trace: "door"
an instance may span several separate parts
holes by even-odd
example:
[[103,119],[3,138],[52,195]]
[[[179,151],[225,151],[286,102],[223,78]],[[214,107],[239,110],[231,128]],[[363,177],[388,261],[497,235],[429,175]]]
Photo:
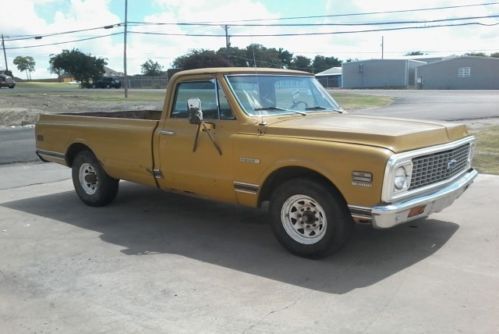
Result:
[[[222,88],[214,77],[192,81],[181,82],[176,85],[172,109],[160,127],[159,132],[159,166],[162,177],[158,180],[161,188],[168,188],[208,197],[219,200],[233,202],[235,198],[233,187],[232,134],[237,132],[238,124],[230,108]],[[205,127],[189,123],[187,104],[188,98],[200,98]],[[196,134],[199,130],[196,144]]]

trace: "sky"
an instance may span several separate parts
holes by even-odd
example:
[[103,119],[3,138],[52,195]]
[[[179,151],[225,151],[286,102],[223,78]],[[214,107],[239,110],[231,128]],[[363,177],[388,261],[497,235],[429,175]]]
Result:
[[[390,0],[214,0],[128,0],[128,22],[164,22],[172,25],[162,26],[129,26],[128,30],[136,32],[152,32],[186,34],[224,34],[223,23],[229,24],[229,34],[259,34],[321,32],[336,32],[375,28],[382,26],[358,27],[319,26],[307,27],[277,27],[273,26],[249,27],[233,26],[249,22],[240,20],[266,19],[252,23],[268,24],[280,23],[356,23],[410,20],[431,20],[475,16],[498,16],[494,18],[474,19],[470,21],[491,24],[499,22],[499,3],[491,0],[426,0],[397,2]],[[35,71],[30,75],[35,79],[55,77],[49,70],[49,57],[66,49],[78,48],[82,52],[106,59],[110,68],[123,73],[123,29],[123,25],[107,29],[101,27],[108,25],[117,25],[125,20],[125,0],[3,0],[0,12],[0,33],[4,35],[8,66],[15,76],[24,78],[25,74],[19,72],[13,63],[15,56],[32,56],[36,62]],[[499,25],[484,26],[447,27],[426,29],[311,36],[245,37],[231,36],[231,45],[243,48],[252,43],[262,44],[267,47],[283,48],[295,54],[312,58],[317,55],[334,56],[341,60],[381,58],[381,39],[384,38],[384,58],[400,58],[407,52],[421,50],[435,56],[459,55],[469,52],[499,53]],[[131,33],[127,35],[127,69],[129,74],[139,74],[143,63],[149,59],[156,61],[167,69],[174,59],[194,49],[206,49],[217,50],[225,45],[225,37],[206,37],[150,35]],[[387,11],[486,3],[496,4],[443,10],[336,17],[328,17],[290,20],[285,18],[300,16],[310,16]],[[45,37],[39,39],[11,40],[22,35],[41,35],[82,29],[99,28],[91,31]],[[117,35],[84,41],[28,48],[21,47],[65,42],[85,38],[113,34]],[[171,24],[181,22],[207,22],[217,22],[214,26],[195,27]],[[0,55],[0,70],[5,68],[3,55]]]

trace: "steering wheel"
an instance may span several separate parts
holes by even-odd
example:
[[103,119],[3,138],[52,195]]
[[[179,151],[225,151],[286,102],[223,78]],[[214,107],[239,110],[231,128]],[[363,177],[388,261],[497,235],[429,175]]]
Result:
[[288,108],[290,109],[294,109],[300,105],[303,105],[304,106],[303,110],[307,110],[305,109],[309,107],[308,106],[307,102],[300,100],[295,100],[297,101],[293,101],[292,105]]

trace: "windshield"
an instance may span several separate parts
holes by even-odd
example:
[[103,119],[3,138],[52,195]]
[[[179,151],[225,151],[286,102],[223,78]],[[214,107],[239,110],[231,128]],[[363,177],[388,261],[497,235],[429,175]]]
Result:
[[322,111],[337,112],[341,110],[337,103],[314,77],[306,76],[302,76],[259,74],[253,75],[229,75],[226,77],[240,105],[247,114],[252,116],[261,115],[267,115],[298,114],[305,115],[308,113]]

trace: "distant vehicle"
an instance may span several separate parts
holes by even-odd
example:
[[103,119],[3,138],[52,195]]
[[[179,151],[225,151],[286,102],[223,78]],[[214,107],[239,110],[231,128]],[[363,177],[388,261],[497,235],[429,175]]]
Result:
[[121,81],[115,78],[109,77],[102,77],[94,82],[93,84],[93,88],[121,88]]
[[0,88],[5,87],[12,89],[15,87],[16,83],[12,77],[4,74],[0,74]]

